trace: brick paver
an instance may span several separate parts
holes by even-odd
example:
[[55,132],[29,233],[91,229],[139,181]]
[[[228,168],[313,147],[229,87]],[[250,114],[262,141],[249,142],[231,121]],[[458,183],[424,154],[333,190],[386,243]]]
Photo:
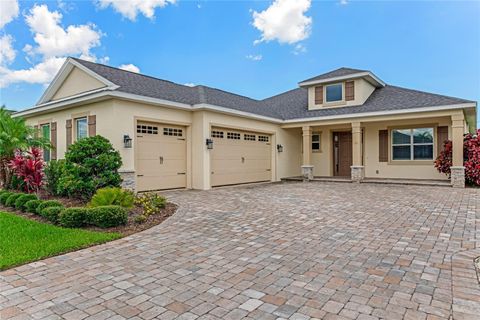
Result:
[[179,191],[166,193],[170,200],[179,204],[179,211],[161,225],[127,238],[8,270],[0,273],[0,319],[154,319],[278,319],[383,319],[475,319],[480,313],[480,290],[472,259],[480,254],[480,190],[437,187],[323,183],[288,183],[224,188],[208,191]]

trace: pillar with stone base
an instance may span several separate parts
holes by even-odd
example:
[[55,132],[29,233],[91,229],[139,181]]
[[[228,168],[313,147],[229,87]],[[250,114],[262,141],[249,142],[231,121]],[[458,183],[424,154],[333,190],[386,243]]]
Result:
[[355,182],[361,182],[364,178],[364,166],[351,166],[351,180]]
[[307,126],[302,127],[303,147],[303,165],[301,166],[302,172],[302,176],[304,181],[309,181],[313,179],[313,165],[311,165],[312,142],[312,131],[311,127]]
[[451,183],[452,187],[461,188],[465,188],[465,169],[463,165],[463,156],[465,125],[463,112],[459,112],[458,114],[452,115],[452,156],[451,179]]
[[302,176],[304,181],[308,181],[312,180],[314,176],[313,175],[313,166],[311,165],[303,165],[301,166],[302,170]]
[[453,166],[449,169],[451,169],[451,183],[452,187],[457,188],[465,188],[465,167],[461,166]]

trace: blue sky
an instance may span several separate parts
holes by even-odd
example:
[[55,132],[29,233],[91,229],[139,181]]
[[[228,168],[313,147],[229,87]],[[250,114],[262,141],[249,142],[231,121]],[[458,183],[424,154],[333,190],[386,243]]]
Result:
[[1,0],[2,6],[18,4],[17,14],[12,7],[2,12],[13,12],[10,16],[2,16],[0,59],[0,103],[12,109],[22,110],[35,104],[65,56],[81,56],[114,66],[133,64],[142,73],[184,84],[203,84],[255,98],[264,98],[296,87],[298,81],[343,66],[370,70],[389,84],[480,101],[480,2],[381,1],[327,1],[289,0],[263,1],[217,1],[155,0],[150,8],[142,7],[140,1],[134,0],[128,8],[117,7],[111,0],[85,1],[29,1]]

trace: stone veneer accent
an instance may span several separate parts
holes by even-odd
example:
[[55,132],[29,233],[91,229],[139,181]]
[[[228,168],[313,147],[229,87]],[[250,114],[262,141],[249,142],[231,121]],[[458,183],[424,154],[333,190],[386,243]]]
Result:
[[301,166],[302,170],[302,174],[303,178],[304,181],[308,181],[312,180],[314,176],[313,175],[313,166],[311,165],[303,165]]
[[355,182],[359,182],[363,180],[364,178],[364,166],[351,166],[351,180]]
[[135,190],[135,172],[133,171],[120,171],[119,174],[120,174],[123,181],[122,182],[121,186],[126,189]]
[[461,166],[452,166],[451,169],[451,183],[452,187],[457,188],[465,188],[465,167]]

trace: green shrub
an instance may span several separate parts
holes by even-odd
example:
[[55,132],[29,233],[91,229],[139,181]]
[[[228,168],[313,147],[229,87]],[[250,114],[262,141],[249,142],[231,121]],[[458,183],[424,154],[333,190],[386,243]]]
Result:
[[135,222],[135,223],[139,224],[144,223],[147,219],[148,218],[144,215],[140,215],[136,216],[134,220]]
[[77,207],[79,208],[68,208],[63,210],[60,214],[58,220],[59,224],[65,227],[74,228],[82,227],[87,224],[88,214],[88,208]]
[[59,195],[63,192],[59,192],[58,187],[59,181],[62,175],[65,170],[65,160],[64,159],[60,160],[51,160],[47,165],[44,170],[46,181],[46,188],[49,193],[53,195]]
[[46,200],[48,201],[43,201],[37,206],[36,210],[36,214],[41,214],[42,210],[48,207],[63,207],[63,204],[56,200]]
[[134,201],[136,205],[138,205],[142,206],[143,210],[143,214],[147,217],[150,215],[158,213],[160,209],[165,208],[166,204],[166,198],[157,194],[158,193],[144,193],[136,196],[135,201]]
[[15,206],[15,202],[20,196],[25,195],[22,193],[14,193],[10,195],[5,202],[5,206],[14,208]]
[[132,208],[134,200],[134,195],[132,191],[126,190],[119,188],[108,187],[106,188],[98,189],[95,194],[92,198],[89,204],[89,207],[109,206],[109,205],[120,206],[126,208]]
[[113,227],[126,224],[128,219],[128,213],[126,209],[120,206],[112,205],[107,206],[100,206],[88,209],[88,223],[99,227],[104,228]]
[[48,220],[53,223],[56,224],[58,223],[59,217],[62,211],[66,209],[63,207],[57,206],[53,206],[55,207],[47,207],[42,210],[40,214],[40,215]]
[[79,140],[70,146],[65,154],[65,164],[60,177],[58,180],[57,191],[66,196],[88,199],[92,197],[96,190],[106,187],[119,187],[122,180],[118,172],[122,163],[120,154],[105,137],[95,136]]
[[17,198],[17,199],[15,202],[15,208],[18,210],[25,211],[25,204],[29,201],[34,200],[38,200],[38,197],[34,194],[24,194]]
[[25,211],[31,213],[36,214],[36,210],[39,205],[44,201],[41,200],[31,200],[25,203]]
[[2,193],[0,196],[0,202],[2,205],[6,205],[5,204],[8,198],[12,195],[13,195],[13,192],[5,191],[7,192]]

